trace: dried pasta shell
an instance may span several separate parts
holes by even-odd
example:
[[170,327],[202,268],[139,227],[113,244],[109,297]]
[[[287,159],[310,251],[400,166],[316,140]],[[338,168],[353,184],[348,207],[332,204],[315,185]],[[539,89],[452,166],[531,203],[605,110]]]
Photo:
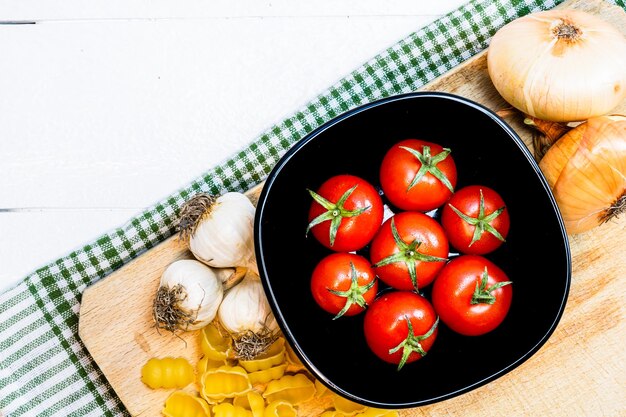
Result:
[[200,375],[209,370],[217,368],[221,366],[226,365],[226,360],[217,360],[211,359],[207,356],[203,356],[198,362],[197,367],[197,373]]
[[316,398],[320,398],[331,394],[331,391],[322,383],[317,379],[315,379],[314,383],[316,390],[315,396]]
[[201,350],[208,359],[217,360],[215,361],[226,360],[231,355],[232,349],[232,338],[227,335],[222,335],[218,328],[212,323],[201,329],[199,333]]
[[290,344],[286,342],[285,344],[286,352],[286,359],[289,364],[296,369],[301,370],[301,369],[305,369],[305,367],[300,360],[293,349],[293,348]]
[[200,377],[201,394],[204,399],[211,404],[215,404],[227,398],[233,398],[243,394],[251,390],[252,386],[245,370],[238,366],[223,365],[218,368],[208,370]]
[[346,416],[342,413],[336,410],[326,410],[319,416],[322,417],[344,417]]
[[227,364],[225,360],[217,360],[211,359],[206,356],[202,356],[202,357],[198,362],[196,366],[196,374],[197,376],[196,381],[200,386],[202,376],[205,372],[209,370],[214,369]]
[[195,377],[193,368],[189,362],[184,358],[164,357],[166,358],[152,358],[148,360],[141,370],[141,381],[152,389],[165,388],[182,388],[193,382]]
[[280,337],[268,348],[268,350],[254,359],[250,360],[239,360],[239,365],[240,365],[249,372],[254,372],[264,370],[283,363],[285,360],[285,342],[284,338]]
[[367,406],[354,402],[343,397],[333,393],[333,397],[332,397],[334,408],[338,411],[346,415],[354,415],[363,412],[367,410]]
[[166,417],[211,417],[210,407],[202,398],[185,391],[176,391],[169,395],[165,402],[165,406],[161,413]]
[[293,405],[297,405],[312,399],[315,393],[315,386],[313,382],[302,373],[299,373],[294,375],[285,375],[279,379],[270,381],[267,386],[263,394],[263,396],[268,403],[281,400],[289,402]]
[[297,411],[294,406],[290,403],[285,401],[277,400],[269,403],[265,409],[263,417],[297,417]]
[[264,412],[265,408],[265,400],[259,392],[252,390],[243,395],[235,397],[233,401],[233,405],[240,406],[246,409],[251,411],[253,417],[263,417]]
[[288,364],[284,363],[283,364],[272,367],[268,369],[265,369],[254,372],[249,373],[249,379],[252,384],[264,384],[274,380],[280,379],[285,373]]
[[252,412],[240,406],[238,406],[225,402],[212,406],[213,417],[252,417]]

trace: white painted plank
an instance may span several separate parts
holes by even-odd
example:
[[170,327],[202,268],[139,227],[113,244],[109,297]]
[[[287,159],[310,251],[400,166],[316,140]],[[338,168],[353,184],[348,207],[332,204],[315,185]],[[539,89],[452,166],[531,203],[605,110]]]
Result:
[[30,210],[15,212],[0,212],[0,230],[3,236],[0,240],[0,292],[13,286],[37,268],[52,262],[76,249],[80,248],[107,232],[121,225],[141,210],[135,209],[86,209]]
[[315,17],[296,21],[289,19],[218,20],[210,23],[193,21],[90,22],[52,23],[23,27],[0,28],[0,50],[4,51],[0,65],[0,115],[0,130],[3,134],[0,149],[3,161],[0,167],[0,207],[131,207],[145,206],[192,180],[248,143],[270,125],[299,108],[341,77],[426,21],[413,18],[376,18],[348,19]]
[[201,2],[140,1],[136,2],[92,1],[87,8],[77,1],[49,2],[28,0],[1,5],[0,20],[39,20],[37,25],[0,25],[0,92],[0,232],[0,292],[45,263],[64,255],[128,220],[132,215],[183,186],[257,137],[263,130],[293,112],[343,76],[385,48],[463,2],[452,0],[429,4],[425,2],[323,1],[312,3],[283,1]]
[[464,2],[456,0],[420,1],[394,0],[383,1],[373,0],[319,0],[311,2],[306,1],[278,0],[267,1],[249,0],[234,1],[228,0],[194,0],[173,2],[169,0],[140,0],[136,1],[116,0],[100,0],[87,2],[76,0],[47,1],[43,0],[21,0],[3,5],[2,20],[38,20],[109,19],[173,19],[188,18],[195,19],[227,17],[295,17],[330,16],[349,16],[353,17],[364,16],[419,16],[438,15],[446,13]]

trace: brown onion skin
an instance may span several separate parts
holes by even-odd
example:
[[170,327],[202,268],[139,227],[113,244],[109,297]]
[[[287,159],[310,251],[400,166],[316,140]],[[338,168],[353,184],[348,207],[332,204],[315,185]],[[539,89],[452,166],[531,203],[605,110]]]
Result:
[[[583,121],[589,118],[610,113],[626,98],[626,38],[615,27],[596,15],[572,9],[561,9],[533,13],[512,21],[497,31],[491,40],[487,54],[488,72],[496,89],[507,102],[524,113],[547,121],[566,122]],[[576,30],[567,35],[555,29],[563,23]]]
[[608,115],[591,118],[572,129],[551,146],[539,163],[540,167],[552,191],[561,212],[568,234],[582,233],[618,216],[625,208],[617,209],[618,203],[624,204],[626,193],[626,115]]

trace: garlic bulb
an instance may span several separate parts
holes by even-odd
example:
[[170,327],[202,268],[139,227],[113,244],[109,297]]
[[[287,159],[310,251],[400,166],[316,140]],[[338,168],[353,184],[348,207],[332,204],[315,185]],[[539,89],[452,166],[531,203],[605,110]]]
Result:
[[255,213],[255,208],[251,202],[244,194],[236,192],[229,192],[217,197],[206,194],[198,194],[186,203],[181,210],[178,228],[183,239],[188,240],[189,249],[198,260],[210,266],[219,268],[240,266],[248,268],[258,273],[254,250],[253,232]]
[[265,294],[261,281],[257,275],[249,271],[241,282],[226,292],[218,311],[218,318],[223,327],[233,336],[235,353],[239,358],[252,359],[265,351],[275,340],[278,329],[277,323]]
[[166,268],[161,277],[160,284],[153,303],[153,316],[158,328],[164,328],[173,332],[177,330],[187,331],[202,328],[212,321],[215,317],[224,294],[222,282],[211,268],[196,260],[185,259],[173,262]]

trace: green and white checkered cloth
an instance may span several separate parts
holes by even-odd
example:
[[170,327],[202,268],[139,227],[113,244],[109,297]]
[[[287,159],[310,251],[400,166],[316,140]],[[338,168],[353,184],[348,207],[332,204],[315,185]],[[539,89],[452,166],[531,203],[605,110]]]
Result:
[[[487,47],[490,38],[498,28],[517,17],[556,6],[562,0],[473,0],[407,37],[372,59],[338,82],[304,107],[262,134],[234,156],[117,229],[29,275],[18,285],[0,295],[0,417],[35,416],[124,416],[128,413],[78,337],[78,314],[83,290],[162,241],[172,234],[178,209],[192,195],[199,192],[218,194],[231,190],[244,191],[264,180],[271,170],[288,148],[319,126],[349,109],[387,96],[414,91]],[[612,1],[625,9],[624,0]]]

